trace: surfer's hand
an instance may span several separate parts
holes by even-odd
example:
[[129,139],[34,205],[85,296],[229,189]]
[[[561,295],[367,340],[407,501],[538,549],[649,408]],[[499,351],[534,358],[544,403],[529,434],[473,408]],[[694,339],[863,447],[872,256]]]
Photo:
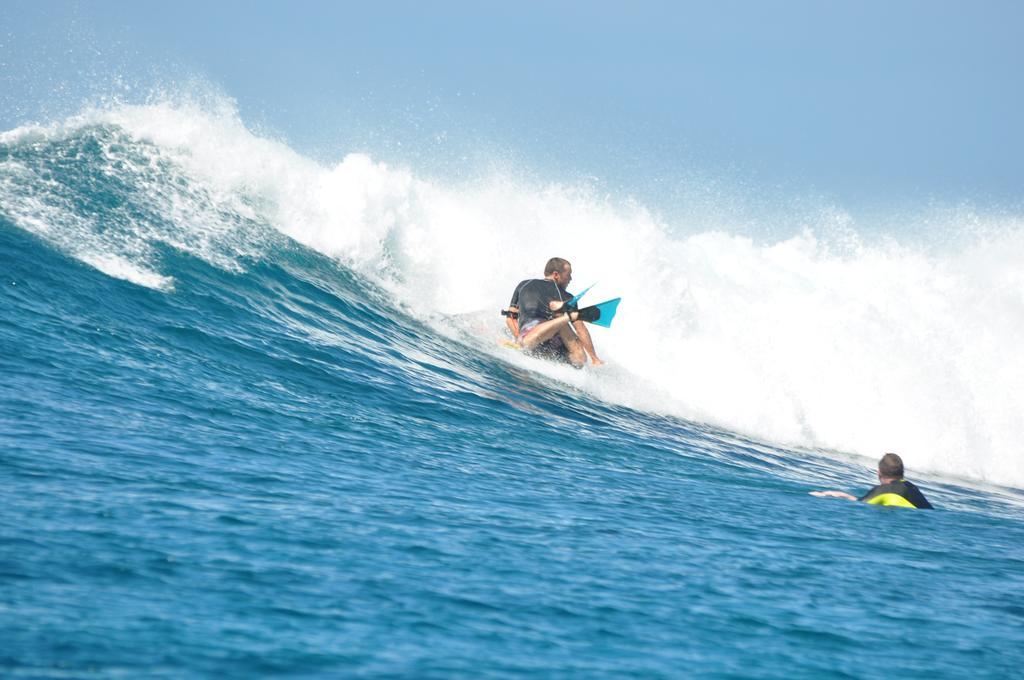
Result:
[[554,314],[570,313],[577,310],[577,305],[570,305],[565,302],[553,301],[548,305]]

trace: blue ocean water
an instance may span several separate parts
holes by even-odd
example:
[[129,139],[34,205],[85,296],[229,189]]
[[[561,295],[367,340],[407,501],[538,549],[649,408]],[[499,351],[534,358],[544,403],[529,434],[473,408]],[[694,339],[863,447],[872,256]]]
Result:
[[[938,509],[929,513],[880,508],[809,497],[813,488],[867,489],[873,478],[860,450],[819,445],[842,437],[811,399],[801,406],[806,444],[759,430],[714,400],[695,404],[670,381],[659,385],[630,356],[643,350],[620,339],[647,331],[625,297],[620,325],[596,338],[610,366],[574,373],[497,348],[499,295],[480,306],[472,295],[517,281],[443,276],[466,256],[441,247],[458,241],[487,254],[505,247],[483,228],[441,231],[421,204],[394,195],[394,181],[451,219],[450,194],[358,160],[322,172],[282,147],[191,111],[153,108],[88,116],[48,128],[23,128],[0,137],[0,310],[0,674],[17,677],[209,676],[568,677],[1014,677],[1024,665],[1024,497],[1018,489],[1019,454],[998,447],[998,414],[987,410],[994,444],[959,457],[908,458],[912,474]],[[692,371],[672,378],[772,421],[773,407],[720,368],[711,381]],[[316,212],[294,212],[286,200],[323,176],[338,178]],[[681,307],[697,315],[709,280],[678,292]],[[685,260],[689,277],[702,276],[692,253],[683,248],[659,254]],[[250,166],[267,167],[282,190],[276,195]],[[760,346],[773,344],[771,327],[748,328]],[[629,224],[633,239],[651,238],[642,219]],[[210,140],[247,150],[230,160]],[[845,349],[837,339],[823,360],[835,362]],[[722,252],[716,236],[704,236],[705,253]],[[836,386],[840,406],[856,384]],[[701,361],[717,367],[710,343]],[[443,305],[462,291],[469,302]]]

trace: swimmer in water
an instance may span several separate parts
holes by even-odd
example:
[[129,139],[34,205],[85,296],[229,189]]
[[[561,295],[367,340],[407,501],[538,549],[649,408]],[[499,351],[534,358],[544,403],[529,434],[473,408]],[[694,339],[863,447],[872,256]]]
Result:
[[934,509],[916,485],[904,479],[904,467],[902,459],[896,453],[886,453],[879,462],[877,472],[879,484],[859,498],[842,491],[812,491],[811,495],[822,497],[833,497],[879,505],[926,509]]

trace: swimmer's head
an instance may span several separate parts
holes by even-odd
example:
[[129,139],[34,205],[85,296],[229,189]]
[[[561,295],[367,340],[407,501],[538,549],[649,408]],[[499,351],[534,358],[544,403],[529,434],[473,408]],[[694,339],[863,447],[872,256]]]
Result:
[[880,460],[878,466],[878,474],[880,478],[895,480],[899,480],[903,478],[904,474],[904,467],[902,459],[896,453],[886,453]]

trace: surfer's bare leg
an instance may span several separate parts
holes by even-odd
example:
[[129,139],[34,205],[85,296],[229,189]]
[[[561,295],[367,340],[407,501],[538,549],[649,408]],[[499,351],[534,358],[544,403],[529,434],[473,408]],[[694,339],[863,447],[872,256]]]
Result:
[[586,362],[586,356],[582,347],[576,336],[569,327],[569,315],[564,315],[539,324],[527,333],[520,341],[523,348],[527,350],[534,349],[557,335],[567,349],[569,361],[574,366],[580,369]]
[[595,366],[605,363],[597,356],[589,331],[586,326],[585,322],[577,320],[573,324],[573,329],[575,330],[583,349],[590,358],[592,362]]
[[565,314],[538,324],[523,337],[520,342],[524,348],[529,350],[533,349],[554,337],[562,330],[566,331],[571,337],[572,333],[568,331],[569,317]]
[[582,368],[586,362],[586,357],[583,347],[575,334],[567,326],[559,330],[561,340],[568,352],[570,363],[576,368]]

